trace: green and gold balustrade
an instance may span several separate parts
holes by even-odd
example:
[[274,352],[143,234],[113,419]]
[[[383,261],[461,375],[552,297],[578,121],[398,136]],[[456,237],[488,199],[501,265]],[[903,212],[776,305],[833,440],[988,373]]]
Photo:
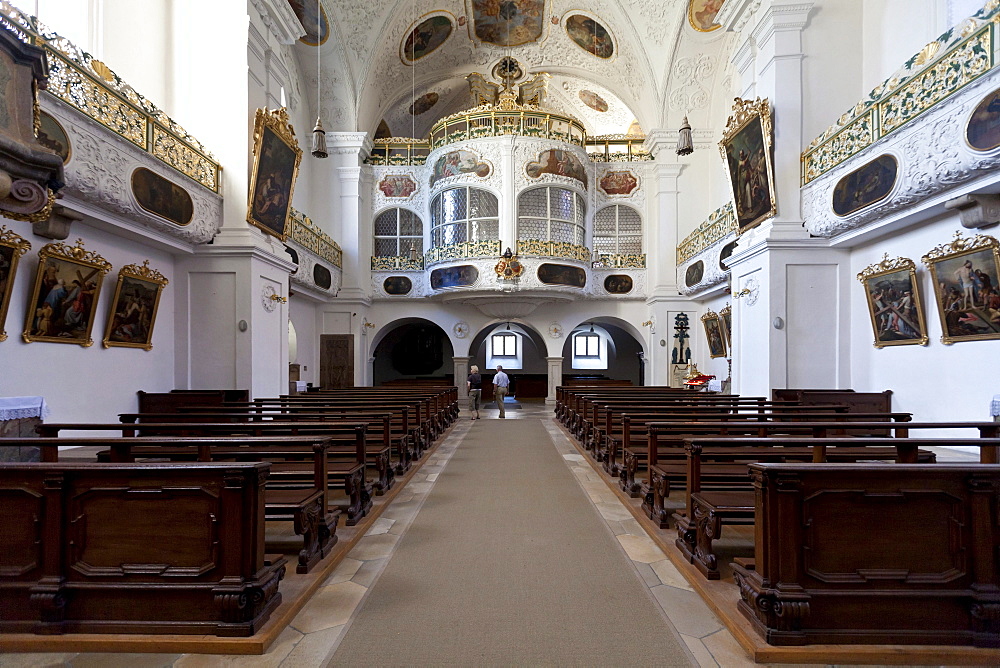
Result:
[[591,250],[587,247],[565,242],[531,239],[517,240],[517,255],[520,256],[568,259],[589,263],[592,258]]
[[343,259],[343,253],[338,243],[325,233],[306,215],[293,208],[290,211],[290,228],[288,238],[335,266],[342,269]]
[[593,264],[594,269],[646,269],[646,254],[599,254],[598,258]]
[[371,258],[371,271],[420,271],[424,269],[424,262],[423,258],[419,258],[412,260],[407,256],[380,256]]
[[644,147],[645,137],[637,135],[603,135],[587,138],[586,143],[587,154],[592,162],[618,162],[653,161],[653,156]]
[[140,95],[104,64],[5,0],[0,0],[0,23],[23,41],[44,48],[50,72],[46,91],[176,170],[215,192],[220,192],[220,166],[204,146],[151,102]]
[[942,35],[913,56],[899,71],[872,91],[808,146],[801,156],[801,182],[804,186],[884,137],[902,127],[996,67],[997,31],[1000,27],[1000,0],[990,0],[978,13]]
[[676,262],[678,266],[700,253],[728,235],[738,231],[731,201],[715,211],[678,245],[676,255]]
[[463,242],[431,248],[425,253],[424,260],[425,266],[447,261],[490,257],[499,258],[501,251],[501,240],[481,240],[477,241]]
[[374,165],[424,165],[431,149],[428,141],[402,137],[375,139],[367,163]]

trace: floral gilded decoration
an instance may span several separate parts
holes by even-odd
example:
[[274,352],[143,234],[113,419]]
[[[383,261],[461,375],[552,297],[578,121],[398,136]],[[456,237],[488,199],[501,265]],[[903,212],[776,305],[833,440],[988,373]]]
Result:
[[646,269],[646,254],[600,254],[597,261],[594,262],[594,268],[623,269]]
[[290,208],[290,227],[289,238],[329,262],[337,268],[342,268],[343,260],[343,253],[338,243],[327,235],[317,226],[313,223],[309,217],[293,208]]
[[586,247],[565,242],[531,239],[522,239],[517,242],[518,255],[571,259],[583,262],[591,262],[591,251]]
[[724,237],[736,232],[736,222],[731,201],[715,211],[678,245],[677,252],[677,265],[681,264],[692,258]]
[[216,192],[220,190],[219,165],[204,146],[151,102],[142,96],[103,63],[48,28],[33,17],[23,13],[6,0],[0,0],[0,23],[9,28],[23,41],[38,45],[45,50],[49,66],[48,92],[183,174]]
[[371,267],[372,271],[420,271],[424,269],[424,262],[422,257],[415,260],[411,260],[406,256],[380,256],[371,258]]
[[481,241],[464,242],[432,248],[425,255],[425,264],[429,265],[445,261],[489,257],[498,257],[501,253],[501,242],[497,240],[485,240]]
[[971,18],[946,32],[915,55],[897,72],[873,90],[809,145],[802,155],[802,185],[807,184],[883,137],[903,126],[994,68],[996,64],[994,30],[1000,11],[1000,3],[990,2]]

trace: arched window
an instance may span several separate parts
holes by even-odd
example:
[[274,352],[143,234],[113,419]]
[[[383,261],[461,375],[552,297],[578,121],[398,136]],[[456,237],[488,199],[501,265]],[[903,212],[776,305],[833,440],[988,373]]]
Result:
[[412,245],[419,255],[423,255],[423,229],[422,222],[417,214],[406,209],[395,208],[384,211],[376,217],[374,225],[374,250],[373,255],[377,257],[390,257],[407,256]]
[[585,222],[586,208],[584,198],[572,190],[556,187],[542,187],[523,191],[518,198],[518,217],[517,238],[521,240],[538,239],[536,240],[566,242],[578,245],[585,245]]
[[499,209],[497,197],[487,191],[470,187],[461,187],[445,190],[433,198],[431,205],[431,247],[444,246],[469,241],[479,241],[499,238]]
[[574,345],[573,357],[577,358],[600,358],[600,336],[595,333],[580,333],[575,335],[573,339]]
[[594,250],[602,254],[642,254],[642,220],[640,214],[630,207],[622,205],[612,205],[599,210],[595,216],[593,244]]

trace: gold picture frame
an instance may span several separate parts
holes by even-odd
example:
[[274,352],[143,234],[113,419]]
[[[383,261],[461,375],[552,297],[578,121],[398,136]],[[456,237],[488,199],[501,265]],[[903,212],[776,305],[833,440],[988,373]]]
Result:
[[1000,241],[989,235],[977,235],[970,238],[962,236],[962,231],[957,231],[952,241],[935,247],[920,259],[931,271],[942,330],[942,343],[948,344],[964,341],[1000,339]]
[[733,348],[732,340],[732,320],[731,316],[732,312],[731,304],[727,303],[720,311],[718,315],[721,325],[721,329],[727,349],[731,352]]
[[248,202],[247,221],[270,235],[277,237],[284,242],[287,238],[292,198],[302,155],[285,108],[270,110],[260,108],[256,111],[254,129],[254,160]]
[[149,267],[149,261],[145,260],[142,265],[129,264],[120,269],[102,344],[106,348],[115,347],[140,348],[147,351],[152,349],[152,335],[160,299],[164,288],[170,282],[160,272]]
[[890,258],[885,254],[882,260],[865,268],[856,276],[864,287],[874,335],[874,348],[904,345],[927,345],[928,339],[925,317],[920,296],[915,263],[909,258]]
[[710,310],[701,317],[709,348],[709,353],[711,358],[726,357],[726,345],[719,317],[714,311]]
[[732,114],[729,118],[719,146],[731,188],[733,207],[739,235],[776,215],[776,204],[772,158],[773,142],[773,130],[769,100],[758,98],[753,101],[735,98]]
[[93,344],[91,336],[98,299],[105,274],[111,270],[112,265],[96,252],[84,250],[82,239],[78,239],[74,247],[61,242],[47,244],[38,251],[39,262],[34,283],[28,304],[22,338],[27,344],[35,341],[76,344],[87,347]]
[[4,226],[0,225],[0,341],[4,341],[8,338],[5,329],[6,318],[11,298],[12,290],[20,257],[24,255],[32,246],[29,242]]

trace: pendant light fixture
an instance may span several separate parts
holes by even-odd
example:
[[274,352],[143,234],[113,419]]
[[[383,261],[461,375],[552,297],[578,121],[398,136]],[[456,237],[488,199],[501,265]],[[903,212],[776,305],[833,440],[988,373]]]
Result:
[[692,130],[686,115],[683,119],[682,124],[679,130],[676,148],[677,155],[684,156],[691,154],[694,150],[693,143]]
[[327,140],[321,117],[321,96],[322,90],[321,67],[321,51],[323,24],[323,14],[321,6],[321,0],[317,0],[317,12],[316,16],[318,31],[316,48],[317,50],[317,117],[316,124],[313,130],[311,153],[313,157],[322,159],[328,157]]

